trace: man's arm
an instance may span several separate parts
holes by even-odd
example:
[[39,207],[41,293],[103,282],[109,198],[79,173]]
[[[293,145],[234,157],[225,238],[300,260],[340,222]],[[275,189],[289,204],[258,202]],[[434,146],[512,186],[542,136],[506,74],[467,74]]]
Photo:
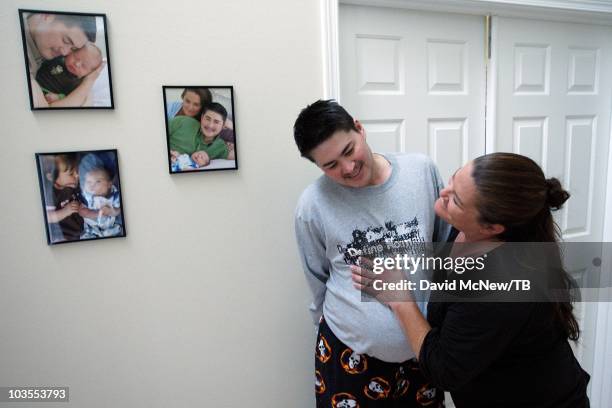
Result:
[[227,159],[228,155],[228,150],[226,145],[224,141],[217,136],[213,143],[208,146],[202,143],[197,147],[198,151],[204,151],[208,156],[210,160],[219,159]]
[[295,230],[297,243],[301,261],[306,280],[309,285],[313,299],[309,307],[310,312],[315,326],[318,326],[319,320],[322,315],[323,304],[325,297],[326,287],[326,283],[329,276],[330,266],[326,254],[325,242],[320,230],[313,225],[313,221],[307,221],[296,214],[295,221]]
[[83,80],[80,85],[71,92],[64,98],[48,104],[51,107],[72,107],[85,105],[86,101],[88,100],[89,94],[95,82],[103,68],[105,63],[103,63],[92,72],[83,78]]

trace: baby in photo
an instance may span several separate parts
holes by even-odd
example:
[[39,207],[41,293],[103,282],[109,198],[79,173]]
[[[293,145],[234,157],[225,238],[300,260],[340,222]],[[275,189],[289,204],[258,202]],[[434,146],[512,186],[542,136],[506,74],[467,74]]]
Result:
[[79,165],[79,170],[82,193],[85,209],[81,211],[85,222],[84,228],[84,232],[81,238],[94,238],[107,237],[121,235],[122,231],[121,214],[121,206],[119,190],[113,183],[113,174],[101,158],[91,153],[83,157]]
[[99,67],[103,61],[102,53],[98,47],[89,41],[85,46],[67,55],[44,61],[38,71],[36,76],[36,80],[42,89],[48,102],[53,102],[66,96],[81,84],[83,78]]
[[198,164],[192,159],[190,155],[186,154],[179,154],[177,155],[171,155],[171,159],[172,169],[173,172],[195,170],[199,168]]

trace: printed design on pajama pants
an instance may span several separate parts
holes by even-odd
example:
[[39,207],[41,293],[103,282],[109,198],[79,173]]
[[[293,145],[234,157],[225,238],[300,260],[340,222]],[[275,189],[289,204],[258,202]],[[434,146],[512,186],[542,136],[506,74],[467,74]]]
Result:
[[363,354],[359,354],[341,342],[333,333],[321,317],[315,349],[315,391],[317,408],[403,408],[418,407],[437,408],[444,407],[444,397],[442,392],[430,384],[421,374],[418,363],[415,359],[400,363],[388,363]]

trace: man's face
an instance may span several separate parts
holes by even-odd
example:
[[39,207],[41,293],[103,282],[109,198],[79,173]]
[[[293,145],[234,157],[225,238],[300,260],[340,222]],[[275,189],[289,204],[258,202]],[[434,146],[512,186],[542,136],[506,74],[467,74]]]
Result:
[[45,14],[36,30],[32,32],[33,39],[40,53],[45,59],[49,60],[60,56],[64,56],[83,47],[88,41],[86,36],[81,28],[77,26],[68,28],[63,22],[55,20],[55,15]]
[[79,78],[82,78],[98,67],[102,63],[100,52],[91,44],[88,45],[66,56],[65,63],[67,70]]
[[201,120],[201,130],[206,139],[210,139],[220,134],[223,128],[224,121],[222,115],[216,112],[208,110],[203,113]]
[[372,153],[369,147],[365,141],[365,131],[362,125],[357,120],[356,123],[357,130],[343,131],[341,130],[336,132],[329,138],[310,151],[310,156],[327,177],[342,185],[350,187],[366,187],[374,184],[374,161]]

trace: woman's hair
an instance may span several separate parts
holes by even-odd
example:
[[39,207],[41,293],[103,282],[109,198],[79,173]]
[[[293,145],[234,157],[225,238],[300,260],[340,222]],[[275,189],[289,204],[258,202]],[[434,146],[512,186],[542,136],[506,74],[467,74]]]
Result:
[[[476,158],[473,162],[472,176],[477,190],[475,205],[479,215],[479,222],[486,224],[500,224],[506,229],[496,237],[507,242],[557,242],[561,232],[553,219],[551,210],[559,210],[571,195],[562,188],[560,181],[555,178],[546,178],[540,166],[530,158],[512,153],[493,153]],[[556,317],[570,339],[577,340],[579,336],[579,327],[572,310],[571,297],[567,296],[564,301],[554,302],[554,306]],[[559,274],[558,278],[562,286],[569,294],[574,285],[570,275],[562,268],[558,268]],[[560,261],[561,255],[558,246],[554,245],[554,257]]]
[[[197,94],[200,98],[200,103],[201,107],[199,112],[196,114],[195,118],[199,119],[203,112],[203,107],[208,104],[212,102],[212,95],[211,91],[207,88],[185,88],[181,94],[181,98],[182,100],[187,92],[191,92]],[[179,112],[183,113],[182,112],[182,105]]]
[[480,216],[480,221],[487,224],[502,224],[506,229],[497,237],[504,241],[521,242],[555,242],[560,234],[557,227],[552,218],[551,209],[558,210],[571,195],[563,189],[558,179],[554,178],[546,179],[542,170],[537,163],[527,157],[511,153],[493,153],[476,158],[473,162],[473,171],[472,175],[477,189],[476,206]]

